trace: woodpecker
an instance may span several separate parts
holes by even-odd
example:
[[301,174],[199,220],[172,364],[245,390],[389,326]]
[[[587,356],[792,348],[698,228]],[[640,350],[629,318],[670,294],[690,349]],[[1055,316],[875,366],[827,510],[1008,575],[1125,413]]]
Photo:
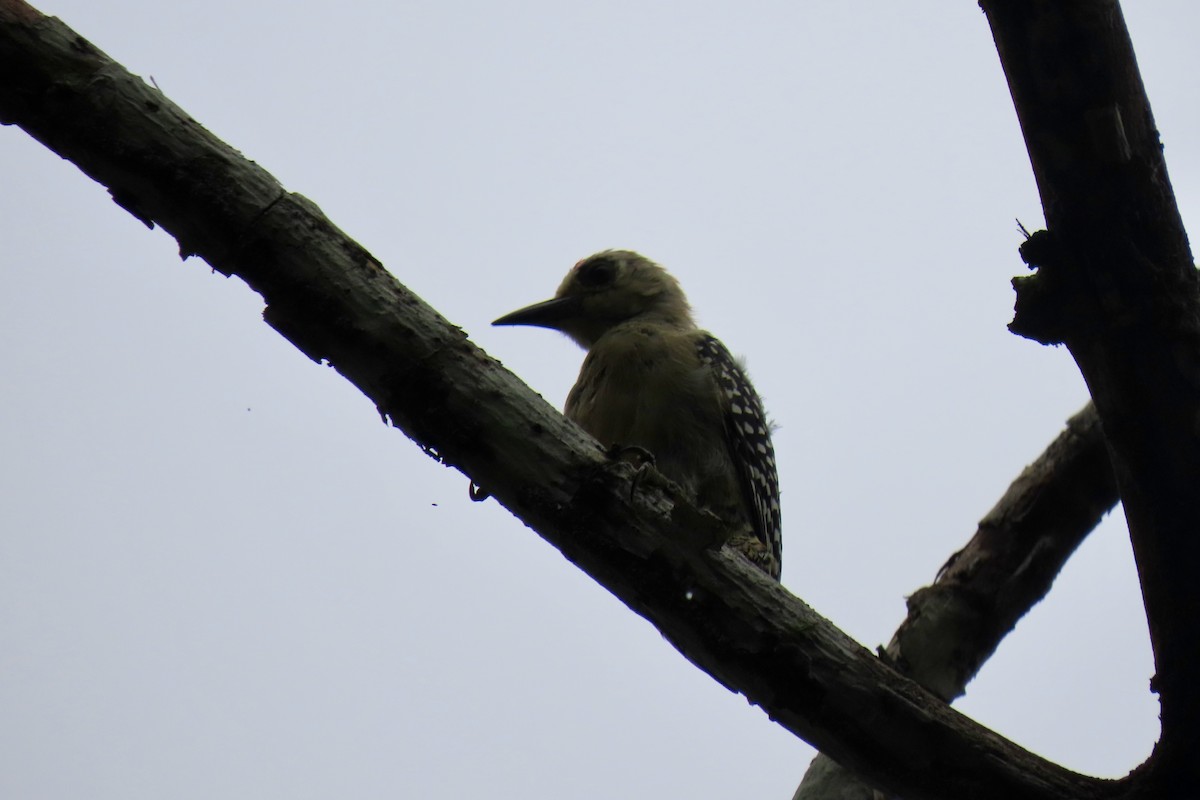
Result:
[[608,447],[637,447],[650,452],[659,471],[683,488],[699,507],[709,510],[730,525],[729,543],[777,581],[780,573],[782,540],[779,487],[770,426],[761,401],[743,367],[718,339],[695,325],[688,302],[677,280],[658,264],[631,250],[606,250],[579,261],[568,273],[552,299],[514,311],[494,321],[493,325],[528,325],[560,330],[587,351],[578,379],[566,400],[565,415]]

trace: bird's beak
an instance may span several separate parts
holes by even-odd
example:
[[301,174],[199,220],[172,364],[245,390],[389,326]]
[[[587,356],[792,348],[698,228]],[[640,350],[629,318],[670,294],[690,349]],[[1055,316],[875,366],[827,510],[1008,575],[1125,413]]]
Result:
[[575,296],[552,299],[531,305],[512,312],[495,320],[492,324],[497,326],[518,325],[534,326],[561,330],[561,324],[577,315],[582,298]]

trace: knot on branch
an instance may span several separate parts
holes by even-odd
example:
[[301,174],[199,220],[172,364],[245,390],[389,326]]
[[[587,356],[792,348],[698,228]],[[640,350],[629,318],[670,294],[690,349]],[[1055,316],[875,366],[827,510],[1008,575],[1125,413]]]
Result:
[[1188,320],[1183,327],[1191,329],[1193,321],[1189,310],[1200,292],[1200,275],[1185,254],[1173,252],[1141,234],[1137,215],[1124,214],[1074,221],[1065,235],[1061,226],[1052,231],[1037,231],[1022,244],[1018,252],[1034,273],[1011,280],[1016,294],[1014,320],[1008,325],[1011,332],[1044,344],[1076,344],[1092,342],[1101,332],[1116,333],[1124,340],[1134,331],[1176,326],[1181,318]]
[[1032,275],[1013,277],[1012,283],[1016,296],[1014,306],[1014,318],[1008,327],[1015,334],[1043,344],[1063,344],[1067,330],[1065,309],[1071,299],[1068,287],[1071,282],[1065,278],[1071,270],[1067,257],[1057,237],[1048,230],[1040,230],[1031,235],[1019,248],[1021,259],[1034,271]]

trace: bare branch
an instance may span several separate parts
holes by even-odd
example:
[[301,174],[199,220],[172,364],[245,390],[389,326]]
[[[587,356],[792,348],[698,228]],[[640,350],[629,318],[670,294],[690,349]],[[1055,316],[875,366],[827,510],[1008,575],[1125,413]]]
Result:
[[[1065,431],[1016,479],[989,513],[982,519],[973,538],[945,564],[932,586],[920,589],[909,598],[908,615],[884,651],[884,657],[904,673],[949,702],[963,694],[968,683],[1022,616],[1047,594],[1066,560],[1119,499],[1095,407],[1090,403],[1068,421]],[[796,800],[872,800],[875,791],[823,754],[816,756],[795,795]]]
[[1154,684],[1162,706],[1163,735],[1153,761],[1159,775],[1172,774],[1194,790],[1200,775],[1200,687],[1194,675],[1200,660],[1200,525],[1200,425],[1200,284],[1167,173],[1161,144],[1118,2],[1111,0],[1052,2],[1045,0],[982,0],[1010,87],[1039,188],[1049,231],[1037,233],[1021,247],[1021,255],[1038,272],[1013,281],[1018,293],[1013,331],[1042,342],[1067,344],[1087,383],[1104,427],[1129,526],[1147,612],[1157,672]]
[[1069,420],[1063,433],[1016,480],[982,520],[972,540],[949,560],[933,585],[917,591],[909,600],[909,615],[887,647],[887,655],[907,674],[949,702],[963,694],[968,683],[1022,616],[1046,595],[1070,555],[1119,500],[1096,410],[1090,403]]

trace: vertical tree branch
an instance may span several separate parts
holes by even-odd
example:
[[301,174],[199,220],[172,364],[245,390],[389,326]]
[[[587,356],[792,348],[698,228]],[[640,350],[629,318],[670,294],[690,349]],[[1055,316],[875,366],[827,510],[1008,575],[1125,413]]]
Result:
[[1038,272],[1015,281],[1017,300],[1013,331],[1042,342],[1067,344],[1085,379],[1102,420],[1130,530],[1146,607],[1157,672],[1154,683],[1162,706],[1163,736],[1155,755],[1163,774],[1188,775],[1193,790],[1200,775],[1197,721],[1200,716],[1200,578],[1200,292],[1190,250],[1168,177],[1161,145],[1120,8],[1116,0],[980,0],[990,23],[1027,145],[1049,227],[1022,246],[1022,256]]

